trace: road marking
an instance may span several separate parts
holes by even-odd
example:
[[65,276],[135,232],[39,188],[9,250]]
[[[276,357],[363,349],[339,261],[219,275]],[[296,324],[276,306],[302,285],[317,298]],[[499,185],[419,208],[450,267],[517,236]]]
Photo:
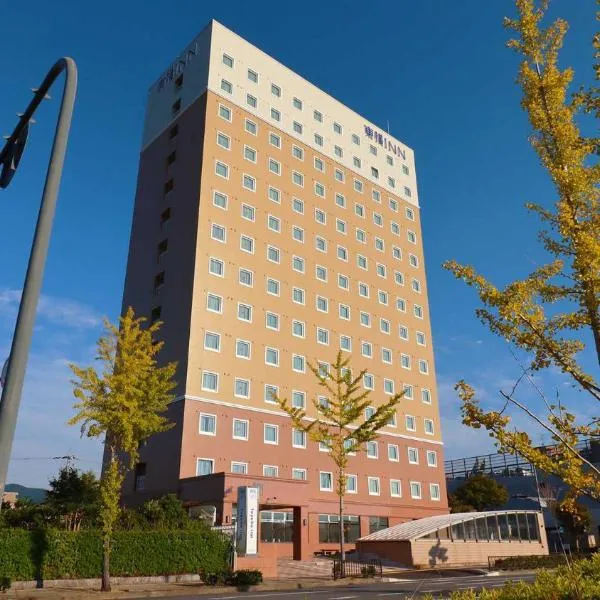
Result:
[[342,597],[337,597],[329,598],[329,600],[349,600],[354,599],[359,597],[357,596],[340,596]]
[[[279,596],[287,596],[305,594],[303,595],[325,593],[330,593],[329,590],[304,590],[302,591],[294,591],[271,593],[247,594],[243,594],[243,598],[259,598]],[[231,600],[235,599],[240,598],[240,595],[236,596],[218,596],[212,597],[208,600]],[[356,599],[356,596],[351,597]]]

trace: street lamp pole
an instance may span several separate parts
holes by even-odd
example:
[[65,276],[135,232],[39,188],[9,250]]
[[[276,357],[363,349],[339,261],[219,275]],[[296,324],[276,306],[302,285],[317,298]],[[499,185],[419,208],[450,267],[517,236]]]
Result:
[[28,357],[49,243],[72,117],[77,87],[77,70],[75,62],[66,56],[57,61],[49,71],[34,97],[0,153],[0,188],[6,188],[10,183],[16,171],[27,140],[29,124],[34,113],[59,75],[65,70],[65,81],[62,100],[49,163],[22,295],[0,402],[0,501],[3,496]]

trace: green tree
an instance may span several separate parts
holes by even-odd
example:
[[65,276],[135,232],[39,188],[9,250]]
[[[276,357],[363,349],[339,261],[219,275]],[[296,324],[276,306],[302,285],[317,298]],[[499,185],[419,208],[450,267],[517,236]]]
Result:
[[466,482],[455,490],[454,493],[449,495],[449,503],[452,513],[463,512],[482,511],[500,507],[508,501],[509,495],[506,487],[492,478],[485,475],[475,475],[468,478]]
[[395,416],[395,407],[403,396],[403,392],[391,397],[377,407],[369,417],[365,419],[365,410],[371,405],[370,390],[362,390],[363,377],[367,371],[363,369],[356,377],[352,376],[349,358],[344,359],[340,351],[334,363],[327,369],[309,364],[310,369],[317,379],[324,392],[322,396],[325,400],[313,399],[314,414],[308,416],[306,410],[291,406],[286,398],[275,398],[280,407],[290,416],[294,428],[305,432],[312,441],[326,446],[336,469],[335,491],[339,499],[340,553],[343,577],[344,543],[344,500],[347,482],[346,469],[350,455],[363,451],[365,443],[376,440],[380,429],[388,424]]
[[100,488],[100,519],[103,543],[102,591],[110,591],[110,557],[112,533],[119,516],[120,493],[126,469],[134,466],[138,459],[140,444],[150,436],[168,430],[171,426],[164,414],[173,398],[175,363],[159,366],[156,358],[164,343],[154,340],[161,326],[159,322],[146,326],[144,318],[136,318],[131,306],[120,320],[118,326],[105,322],[106,333],[98,340],[96,357],[103,369],[99,371],[92,367],[82,368],[71,364],[74,376],[73,387],[74,395],[78,401],[74,406],[76,414],[68,423],[81,424],[82,434],[91,437],[104,436],[105,453]]
[[50,480],[50,488],[47,494],[45,503],[57,516],[67,530],[78,531],[85,520],[91,521],[96,515],[100,489],[98,480],[93,472],[81,472],[72,466],[68,465],[60,469],[58,476]]
[[[519,454],[544,472],[558,475],[571,489],[562,504],[574,508],[575,499],[583,493],[600,501],[600,470],[578,451],[577,443],[584,437],[600,437],[600,420],[594,417],[587,419],[575,415],[595,414],[600,395],[597,373],[587,372],[582,365],[581,353],[585,348],[593,350],[600,364],[600,207],[599,202],[600,164],[596,158],[600,140],[582,135],[578,124],[585,114],[600,116],[600,95],[598,87],[569,95],[573,69],[559,67],[559,54],[568,25],[560,18],[544,29],[543,22],[548,1],[516,0],[517,19],[506,19],[505,25],[518,35],[508,43],[522,58],[518,78],[522,93],[522,106],[528,115],[532,133],[528,138],[555,187],[557,199],[553,207],[527,203],[528,209],[538,214],[545,226],[538,236],[552,260],[523,279],[514,280],[501,290],[470,267],[449,260],[444,267],[476,290],[483,305],[475,314],[494,333],[507,340],[531,357],[528,364],[520,364],[522,372],[512,390],[500,392],[506,402],[503,411],[485,410],[480,404],[472,387],[463,380],[455,385],[462,403],[463,423],[475,428],[485,428],[496,441],[500,451]],[[533,378],[533,374],[549,367],[555,368],[568,377],[579,393],[574,404],[568,407],[563,401],[550,402]],[[535,446],[527,432],[512,428],[508,406],[523,412],[550,435],[556,444],[551,453]],[[518,397],[522,381],[528,381],[546,404],[545,412],[528,405]],[[600,59],[600,33],[593,40],[596,59]],[[600,78],[600,64],[594,64],[596,79]]]
[[559,505],[556,510],[556,518],[558,522],[564,529],[567,533],[571,542],[575,542],[576,549],[579,550],[580,542],[580,536],[588,532],[592,524],[592,516],[588,507],[576,501],[573,507],[565,508]]

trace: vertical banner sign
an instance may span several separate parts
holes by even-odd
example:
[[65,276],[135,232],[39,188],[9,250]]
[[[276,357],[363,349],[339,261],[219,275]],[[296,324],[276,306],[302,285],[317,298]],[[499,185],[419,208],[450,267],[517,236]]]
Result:
[[237,513],[237,536],[236,543],[238,555],[256,555],[258,550],[258,524],[259,510],[258,501],[259,491],[257,487],[251,487],[243,486],[238,488]]

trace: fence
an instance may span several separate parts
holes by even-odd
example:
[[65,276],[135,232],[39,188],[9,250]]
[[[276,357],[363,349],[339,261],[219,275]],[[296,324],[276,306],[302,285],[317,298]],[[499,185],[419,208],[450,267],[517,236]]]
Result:
[[382,565],[381,561],[376,559],[364,560],[355,560],[351,559],[342,561],[338,558],[334,558],[333,563],[332,575],[334,580],[345,577],[369,577],[382,576]]

